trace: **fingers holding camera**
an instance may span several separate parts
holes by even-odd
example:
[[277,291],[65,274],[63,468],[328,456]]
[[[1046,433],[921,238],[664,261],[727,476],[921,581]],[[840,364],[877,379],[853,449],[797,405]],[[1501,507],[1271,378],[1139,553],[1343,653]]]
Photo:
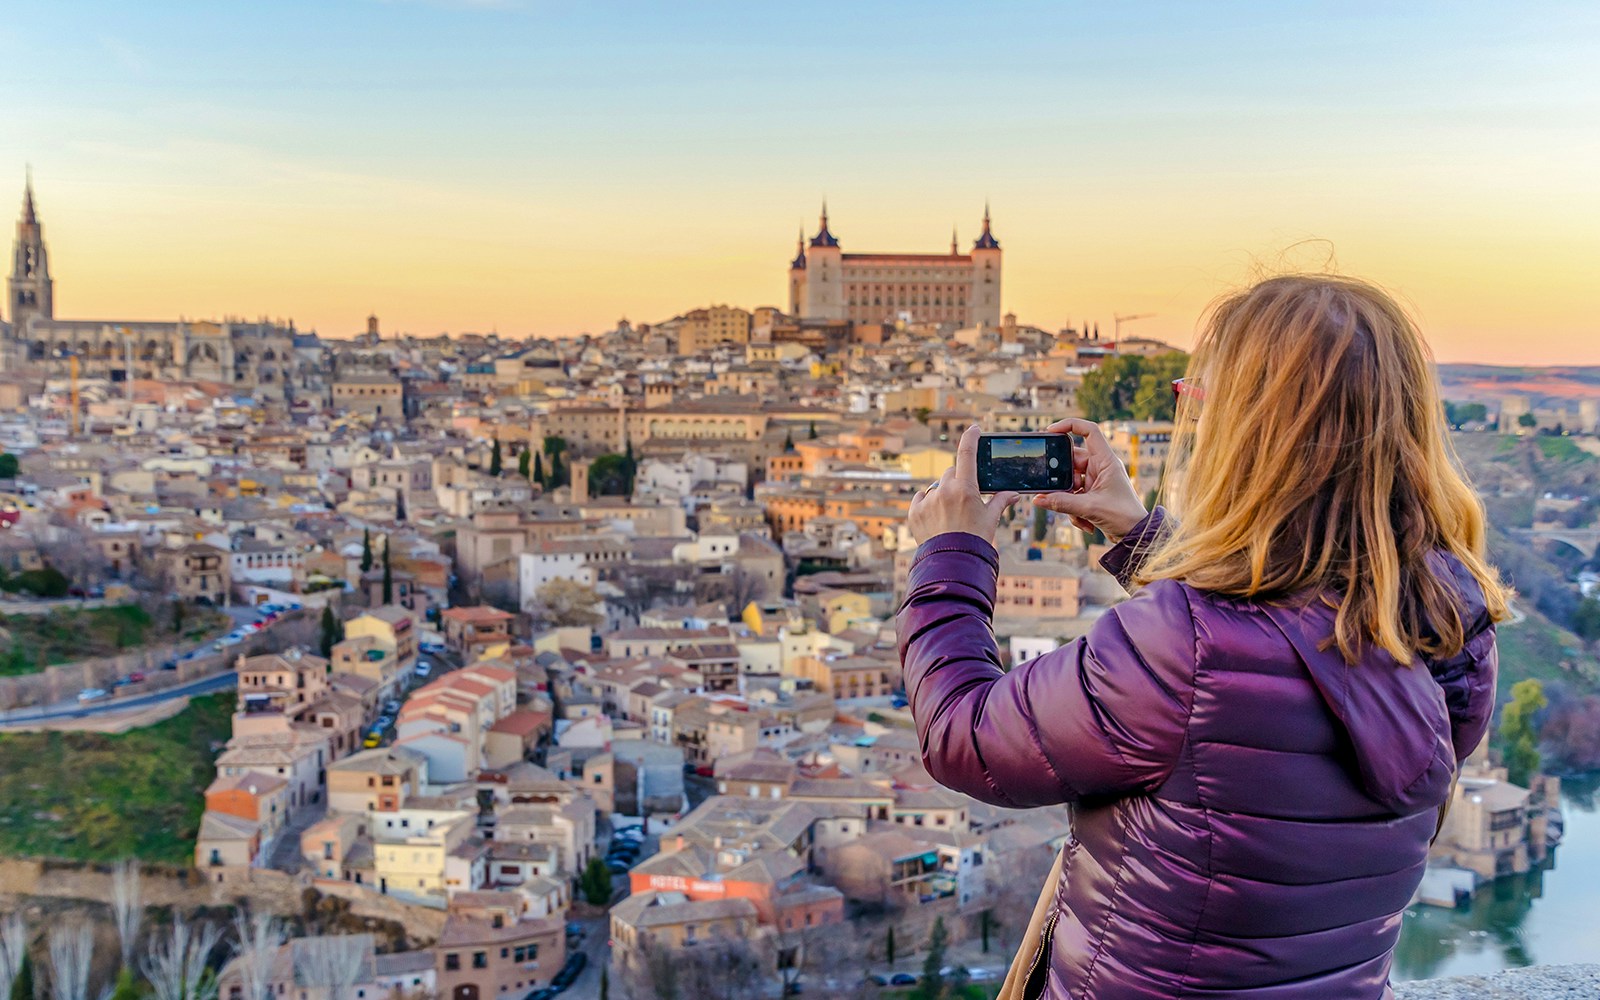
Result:
[[907,525],[919,544],[937,535],[949,532],[962,532],[975,535],[992,543],[999,523],[1006,510],[1017,501],[1019,495],[1009,491],[998,493],[986,501],[978,491],[976,457],[979,429],[975,424],[963,434],[958,446],[955,464],[944,472],[940,479],[919,493],[912,502]]
[[1112,540],[1120,539],[1147,514],[1122,463],[1111,449],[1109,442],[1097,424],[1077,417],[1052,423],[1048,431],[1071,433],[1082,438],[1083,444],[1074,450],[1073,462],[1075,487],[1073,491],[1042,494],[1034,499],[1036,505],[1068,516],[1079,530],[1099,530]]

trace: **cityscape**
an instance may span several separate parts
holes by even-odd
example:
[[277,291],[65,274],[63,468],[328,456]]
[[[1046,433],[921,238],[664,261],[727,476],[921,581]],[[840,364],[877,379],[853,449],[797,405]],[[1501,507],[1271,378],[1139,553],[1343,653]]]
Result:
[[[914,498],[955,466],[963,432],[1039,432],[1067,416],[1095,422],[1147,508],[1162,502],[1198,301],[1227,287],[1215,255],[1156,291],[1044,279],[1064,252],[1040,236],[1035,202],[960,165],[911,227],[894,181],[785,189],[784,218],[748,250],[750,219],[701,217],[690,230],[664,205],[656,244],[576,251],[597,285],[535,265],[502,288],[441,319],[459,261],[364,283],[354,263],[303,295],[289,279],[270,303],[250,230],[151,238],[148,253],[174,276],[164,298],[151,298],[137,247],[111,247],[71,197],[119,178],[84,179],[101,154],[88,142],[65,183],[20,150],[3,203],[17,205],[0,316],[0,1000],[732,1000],[797,996],[992,1000],[1023,943],[1038,889],[1073,838],[1073,807],[1001,808],[945,787],[929,773],[908,697],[895,622],[918,546],[906,522]],[[1511,292],[1425,275],[1414,281],[1426,317],[1448,317],[1433,343],[1451,443],[1490,517],[1489,556],[1515,591],[1512,619],[1500,624],[1498,710],[1490,735],[1462,766],[1394,955],[1394,983],[1593,961],[1600,944],[1590,916],[1600,896],[1600,384],[1592,303],[1553,277],[1536,305],[1549,337],[1492,326],[1518,311]],[[1006,670],[1068,645],[1129,596],[1101,561],[1115,541],[1025,497],[1000,520],[993,632]],[[431,27],[512,16],[521,3],[373,4]],[[153,67],[107,30],[98,43],[137,77]],[[471,237],[442,233],[439,257],[454,257]],[[770,188],[729,192],[748,212]],[[237,256],[237,285],[208,269]],[[393,263],[379,243],[348,255]],[[134,276],[107,276],[120,253]]]

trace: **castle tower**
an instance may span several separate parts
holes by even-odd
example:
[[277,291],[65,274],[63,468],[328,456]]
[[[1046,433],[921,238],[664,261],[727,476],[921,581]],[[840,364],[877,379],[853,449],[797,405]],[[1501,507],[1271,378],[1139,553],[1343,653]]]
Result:
[[53,282],[49,275],[47,251],[42,236],[42,225],[38,220],[30,174],[27,178],[21,217],[18,222],[8,299],[10,318],[13,326],[19,333],[25,330],[32,317],[53,318]]
[[972,253],[972,291],[968,297],[971,325],[984,324],[992,328],[1000,326],[1001,264],[1001,247],[991,230],[989,208],[986,203],[980,237],[974,242]]
[[796,256],[791,264],[789,279],[789,315],[799,317],[804,302],[806,273],[805,242],[803,226],[798,235]]
[[839,242],[830,231],[828,225],[827,204],[823,201],[818,234],[812,238],[804,253],[805,269],[803,309],[798,314],[808,318],[829,319],[844,319],[846,315],[843,287],[843,260]]

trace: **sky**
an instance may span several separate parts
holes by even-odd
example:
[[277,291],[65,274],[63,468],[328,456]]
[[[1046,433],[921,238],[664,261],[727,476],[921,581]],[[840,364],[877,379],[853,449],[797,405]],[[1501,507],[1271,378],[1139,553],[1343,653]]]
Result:
[[1115,314],[1149,314],[1123,330],[1187,345],[1208,301],[1267,272],[1332,269],[1369,278],[1399,293],[1420,318],[1440,361],[1600,365],[1600,5],[1589,3],[883,3],[624,3],[527,0],[275,0],[271,3],[52,1],[0,20],[0,205],[18,205],[30,163],[56,282],[56,315],[70,318],[283,317],[328,336],[353,336],[374,312],[385,331],[566,335],[659,320],[707,303],[786,306],[786,273],[799,226],[814,233],[822,198],[845,251],[945,251],[953,225],[969,247],[987,200],[1004,253],[1003,307],[1044,328],[1096,323],[1109,336]]

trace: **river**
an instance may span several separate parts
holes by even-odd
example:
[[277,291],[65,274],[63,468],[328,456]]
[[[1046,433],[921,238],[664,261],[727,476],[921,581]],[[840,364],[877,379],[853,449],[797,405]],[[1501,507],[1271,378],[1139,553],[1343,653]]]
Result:
[[1544,866],[1525,875],[1499,880],[1481,888],[1467,905],[1453,910],[1419,905],[1406,912],[1405,926],[1394,956],[1393,981],[1487,973],[1534,964],[1559,964],[1596,961],[1600,950],[1600,814],[1597,808],[1600,773],[1563,780],[1564,839]]

